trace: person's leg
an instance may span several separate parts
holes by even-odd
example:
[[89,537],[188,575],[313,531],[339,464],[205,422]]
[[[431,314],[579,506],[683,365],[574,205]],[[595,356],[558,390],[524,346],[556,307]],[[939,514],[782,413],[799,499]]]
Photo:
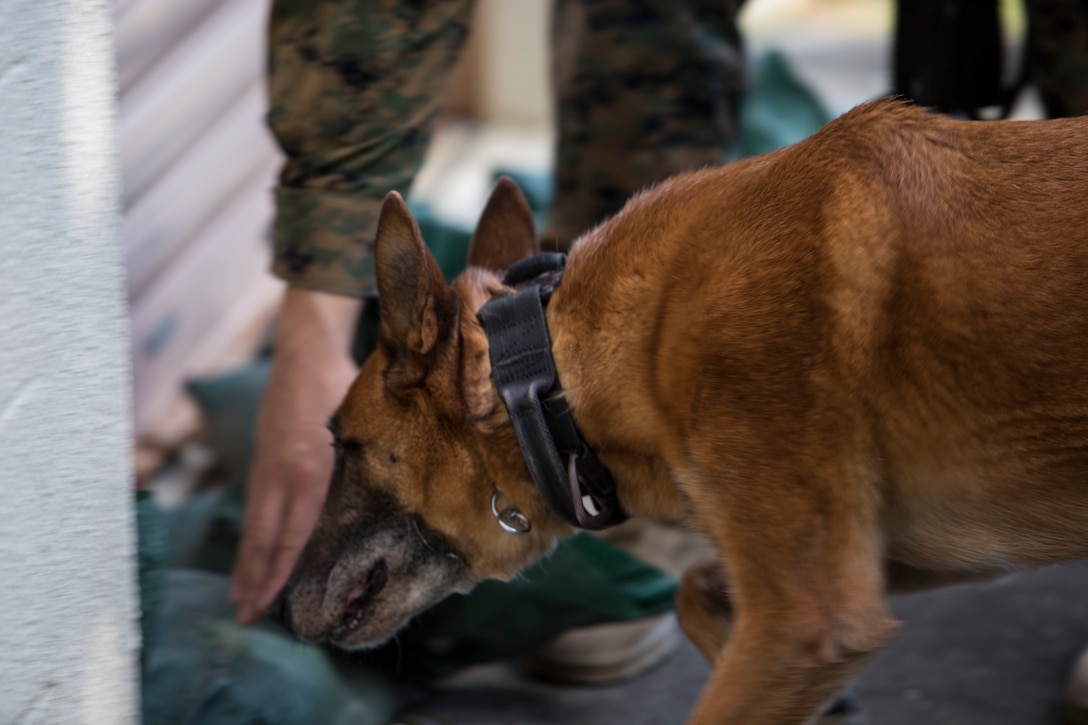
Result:
[[[676,173],[726,161],[738,155],[740,140],[738,104],[744,77],[737,18],[741,0],[557,0],[553,6],[553,76],[558,140],[553,199],[542,241],[545,250],[566,249],[577,236],[619,210],[629,197],[657,181]],[[572,630],[537,651],[527,662],[527,672],[544,678],[584,683],[605,682],[629,677],[654,665],[670,652],[679,636],[671,616]],[[625,526],[639,528],[640,521]]]
[[544,242],[566,248],[575,237],[617,211],[631,195],[659,180],[678,172],[721,163],[737,155],[740,139],[738,106],[743,86],[743,58],[737,20],[742,0],[555,0],[553,24],[553,69],[558,140],[554,198]]
[[1031,31],[1030,43],[1032,79],[1039,87],[1048,117],[1074,116],[1088,113],[1088,0],[1030,0],[1027,4]]

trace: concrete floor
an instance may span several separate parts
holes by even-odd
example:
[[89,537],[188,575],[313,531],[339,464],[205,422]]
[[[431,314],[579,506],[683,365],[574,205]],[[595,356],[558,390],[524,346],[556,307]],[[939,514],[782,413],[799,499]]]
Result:
[[[1082,647],[1088,644],[1088,563],[1024,573],[987,585],[958,587],[893,600],[893,608],[905,625],[893,643],[878,655],[852,686],[862,703],[870,725],[1055,725],[1062,722],[1060,713],[1067,672]],[[512,662],[476,668],[449,682],[433,701],[413,714],[407,722],[453,725],[666,725],[681,723],[697,697],[709,669],[694,648],[685,642],[669,660],[651,672],[618,686],[596,688],[551,686],[521,678]]]

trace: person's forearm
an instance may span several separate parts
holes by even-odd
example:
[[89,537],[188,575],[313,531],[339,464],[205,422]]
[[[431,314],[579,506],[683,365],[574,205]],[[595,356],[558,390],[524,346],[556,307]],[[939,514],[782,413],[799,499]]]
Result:
[[362,299],[292,287],[288,287],[285,293],[276,332],[277,355],[314,354],[326,355],[331,354],[350,355],[351,348],[359,315],[364,303]]

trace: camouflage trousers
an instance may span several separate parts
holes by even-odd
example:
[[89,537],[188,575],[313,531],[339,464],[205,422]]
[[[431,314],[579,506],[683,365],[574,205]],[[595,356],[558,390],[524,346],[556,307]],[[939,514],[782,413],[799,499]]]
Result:
[[553,75],[558,139],[554,199],[545,238],[569,244],[574,237],[618,210],[631,195],[661,179],[681,171],[724,163],[736,154],[739,142],[739,104],[744,81],[743,54],[736,20],[744,0],[554,0],[553,29]]
[[[276,193],[275,272],[295,286],[357,296],[373,294],[373,241],[381,199],[390,189],[408,190],[422,160],[458,57],[468,34],[474,0],[274,0],[269,35],[269,125],[288,157]],[[553,0],[553,80],[558,137],[553,206],[545,239],[563,246],[620,208],[629,196],[665,176],[731,159],[739,145],[738,109],[744,81],[743,60],[737,17],[744,0]],[[1049,116],[1088,113],[1088,0],[1026,0],[1030,25],[1031,79],[1040,87]]]
[[[473,0],[274,0],[269,37],[269,125],[287,156],[277,195],[275,272],[293,285],[343,294],[368,295],[373,293],[372,246],[381,199],[390,189],[407,190],[420,164],[471,20]],[[562,246],[621,207],[629,196],[657,180],[680,171],[729,160],[739,146],[738,101],[744,78],[737,15],[743,0],[553,0],[553,73],[558,140],[554,201],[545,238]]]
[[[558,129],[556,192],[549,237],[566,242],[617,210],[632,193],[672,173],[728,160],[739,138],[738,111],[743,85],[742,45],[736,21],[744,0],[717,0],[710,2],[630,2],[579,0],[555,0],[553,31],[553,61]],[[1088,114],[1088,0],[1025,0],[1029,21],[1029,81],[1039,87],[1048,117]]]

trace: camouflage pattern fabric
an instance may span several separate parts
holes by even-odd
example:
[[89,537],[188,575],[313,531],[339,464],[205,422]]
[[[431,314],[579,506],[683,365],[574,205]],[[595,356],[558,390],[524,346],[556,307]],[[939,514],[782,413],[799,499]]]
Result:
[[[276,190],[275,273],[295,286],[355,296],[373,296],[373,241],[381,199],[390,189],[407,190],[419,168],[455,64],[469,30],[473,0],[274,0],[269,35],[269,124],[288,158]],[[741,39],[735,22],[744,0],[553,0],[553,64],[558,136],[555,188],[544,243],[565,250],[574,238],[619,209],[630,195],[675,172],[725,162],[735,155],[739,144],[738,109],[744,78]],[[1031,79],[1040,86],[1049,116],[1088,114],[1088,0],[1027,0],[1031,26]]]
[[[468,32],[472,0],[322,0],[275,0],[270,25],[269,125],[288,157],[276,194],[275,273],[297,287],[357,296],[370,296],[374,292],[372,249],[380,200],[390,189],[407,190],[420,164],[456,60]],[[736,15],[743,0],[554,0],[554,42],[559,139],[557,181],[551,228],[544,238],[566,246],[577,235],[616,211],[632,193],[673,172],[728,160],[738,145],[737,99],[743,79]]]
[[554,199],[544,240],[565,250],[575,237],[619,210],[631,195],[676,172],[724,163],[737,155],[739,148],[739,102],[744,80],[743,60],[737,18],[743,0],[554,0],[553,65],[558,141]]
[[381,200],[389,190],[407,190],[419,168],[459,52],[467,37],[472,0],[330,0],[275,0],[269,27],[269,125],[287,157],[276,192],[275,258],[273,272],[297,287],[355,296],[373,295],[373,241]]

